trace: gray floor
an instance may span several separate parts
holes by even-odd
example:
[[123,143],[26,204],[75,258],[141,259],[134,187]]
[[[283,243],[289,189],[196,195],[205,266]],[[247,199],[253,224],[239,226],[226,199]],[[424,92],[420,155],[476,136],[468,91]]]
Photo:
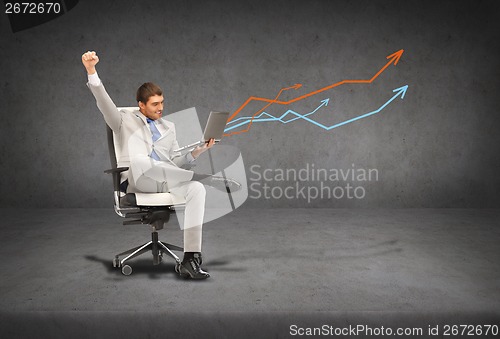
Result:
[[[388,327],[408,323],[427,329],[428,325],[462,320],[476,323],[495,322],[500,325],[500,210],[415,209],[399,210],[331,209],[275,209],[261,210],[241,209],[219,220],[206,224],[204,231],[204,260],[212,278],[203,282],[187,281],[174,275],[174,261],[167,259],[159,266],[152,266],[150,254],[138,259],[132,264],[133,274],[127,277],[110,265],[113,255],[150,239],[149,227],[140,225],[124,226],[111,209],[60,209],[56,210],[2,210],[0,279],[0,336],[44,334],[48,337],[102,334],[103,337],[164,337],[167,332],[180,337],[199,337],[200,331],[207,337],[245,337],[286,337],[290,335],[290,326],[351,325],[361,322]],[[182,235],[175,221],[159,233],[161,240],[181,245]]]

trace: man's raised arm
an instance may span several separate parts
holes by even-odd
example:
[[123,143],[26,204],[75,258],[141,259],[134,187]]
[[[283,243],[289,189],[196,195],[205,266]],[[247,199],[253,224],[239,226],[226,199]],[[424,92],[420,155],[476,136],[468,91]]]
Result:
[[88,74],[88,83],[87,85],[95,97],[97,105],[103,115],[106,122],[111,129],[116,132],[120,129],[122,119],[122,115],[118,110],[112,100],[107,93],[98,76],[95,65],[100,61],[95,51],[88,51],[82,55],[82,62]]

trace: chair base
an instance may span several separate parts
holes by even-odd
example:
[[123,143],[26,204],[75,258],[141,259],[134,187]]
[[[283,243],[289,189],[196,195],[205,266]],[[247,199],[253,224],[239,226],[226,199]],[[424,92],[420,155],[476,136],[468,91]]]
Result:
[[[166,253],[172,257],[176,262],[176,268],[181,262],[180,258],[174,253],[171,251],[183,251],[183,248],[178,246],[163,242],[158,240],[158,234],[155,229],[152,233],[152,240],[142,245],[133,248],[118,254],[117,254],[113,260],[113,267],[122,268],[122,273],[125,275],[129,275],[132,273],[132,269],[129,265],[125,264],[130,260],[151,250],[153,257],[153,265],[157,265],[161,263],[162,259],[162,254]],[[121,257],[126,255],[126,257],[120,260],[120,256]]]

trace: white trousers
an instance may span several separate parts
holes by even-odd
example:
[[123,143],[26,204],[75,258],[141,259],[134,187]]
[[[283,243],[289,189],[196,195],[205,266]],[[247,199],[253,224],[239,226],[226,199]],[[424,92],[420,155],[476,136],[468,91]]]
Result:
[[202,183],[195,181],[190,181],[188,182],[183,182],[174,187],[170,188],[169,192],[174,195],[185,198],[186,202],[184,213],[184,252],[201,252],[202,238],[202,227],[204,215],[206,190]]
[[[177,197],[185,200],[184,221],[183,225],[184,235],[184,252],[201,252],[202,240],[202,227],[205,209],[205,201],[206,191],[204,185],[197,181],[188,181],[174,182],[173,187],[171,181],[167,182],[167,178],[165,177],[166,171],[161,170],[164,166],[170,169],[172,165],[155,162],[155,168],[151,168],[147,171],[142,171],[140,175],[133,175],[129,176],[129,183],[132,191],[149,192],[153,193],[160,192],[168,192]],[[132,168],[135,165],[131,164]]]

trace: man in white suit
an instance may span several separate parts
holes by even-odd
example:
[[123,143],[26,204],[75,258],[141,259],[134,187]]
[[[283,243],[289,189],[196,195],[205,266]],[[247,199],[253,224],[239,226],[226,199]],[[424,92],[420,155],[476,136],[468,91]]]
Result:
[[97,105],[108,125],[114,131],[118,166],[131,168],[122,175],[122,183],[128,184],[127,192],[167,192],[186,200],[184,227],[184,257],[180,267],[180,274],[193,279],[205,279],[210,276],[201,266],[202,227],[205,205],[205,187],[198,181],[208,176],[196,174],[192,171],[181,168],[193,161],[201,154],[211,148],[215,144],[213,139],[183,156],[174,150],[179,148],[174,124],[162,118],[164,100],[162,91],[157,85],[150,83],[143,84],[137,92],[138,111],[119,111],[107,93],[98,75],[95,67],[99,60],[97,53],[88,51],[82,55],[82,62],[88,74],[88,81],[87,85],[95,97]]

